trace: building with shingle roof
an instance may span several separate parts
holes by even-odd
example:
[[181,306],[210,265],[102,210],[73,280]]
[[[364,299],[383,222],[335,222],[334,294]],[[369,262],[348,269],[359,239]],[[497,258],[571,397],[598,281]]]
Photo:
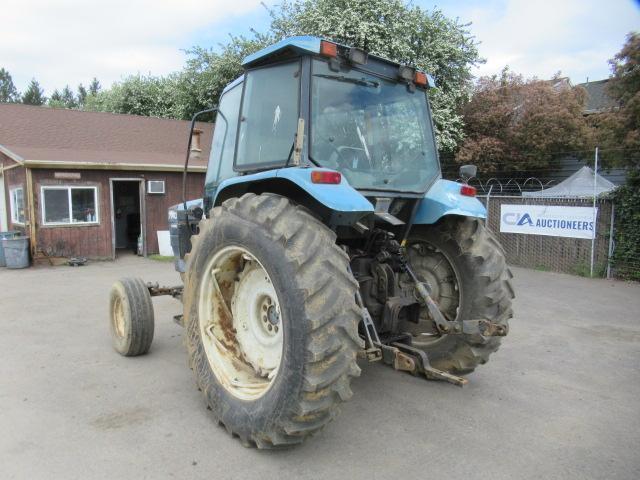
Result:
[[588,115],[607,112],[618,108],[618,103],[607,93],[607,85],[610,79],[603,79],[605,80],[592,81],[584,83],[578,85],[586,90],[587,94],[584,109],[584,114]]
[[[181,201],[182,180],[190,123],[186,121],[99,112],[91,112],[14,104],[0,104],[0,230],[18,230],[30,236],[32,255],[65,256],[85,256],[91,258],[115,258],[118,252],[126,249],[137,250],[146,255],[159,252],[158,233],[167,230],[167,209]],[[194,198],[202,196],[213,131],[213,124],[198,123],[194,131],[187,181],[189,197]]]

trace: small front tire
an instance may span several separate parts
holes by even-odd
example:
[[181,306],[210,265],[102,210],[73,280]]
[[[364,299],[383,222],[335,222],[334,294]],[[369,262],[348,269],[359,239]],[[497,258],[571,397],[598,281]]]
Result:
[[111,288],[109,314],[110,312],[110,327],[114,349],[123,356],[136,356],[145,354],[149,351],[154,335],[154,313],[151,297],[145,283],[140,278],[125,278],[115,282]]

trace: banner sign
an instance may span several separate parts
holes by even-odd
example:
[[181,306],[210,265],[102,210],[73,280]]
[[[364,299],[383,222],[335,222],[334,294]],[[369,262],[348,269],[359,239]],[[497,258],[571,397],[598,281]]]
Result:
[[531,205],[523,205],[501,204],[500,232],[577,238],[592,239],[594,235],[594,210],[590,207]]

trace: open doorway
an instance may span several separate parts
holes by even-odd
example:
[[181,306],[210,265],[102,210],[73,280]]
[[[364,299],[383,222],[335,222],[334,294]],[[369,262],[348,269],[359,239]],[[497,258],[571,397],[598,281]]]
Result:
[[126,254],[133,254],[144,255],[145,251],[143,221],[143,206],[142,202],[144,181],[140,179],[111,179],[112,221],[113,230],[112,234],[113,254],[114,258]]

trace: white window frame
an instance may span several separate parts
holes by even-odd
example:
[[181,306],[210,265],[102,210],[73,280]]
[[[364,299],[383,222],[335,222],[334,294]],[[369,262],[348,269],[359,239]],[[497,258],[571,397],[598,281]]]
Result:
[[[25,205],[24,188],[21,186],[15,187],[9,189],[10,195],[10,199],[11,221],[14,224],[21,225],[25,225],[26,219]],[[23,216],[23,221],[20,221],[19,216],[19,210],[16,205],[16,201],[17,199],[15,195],[17,191],[22,191],[22,198],[23,206],[22,204]]]
[[[165,181],[160,179],[158,180],[148,180],[147,183],[147,193],[153,195],[158,195],[165,194]],[[151,191],[151,183],[153,182],[161,182],[162,184],[162,191]]]
[[[41,185],[40,196],[42,205],[41,209],[42,225],[45,226],[77,226],[98,225],[100,222],[98,195],[98,189],[96,186],[86,185]],[[69,222],[47,222],[45,214],[46,210],[45,197],[44,190],[67,190],[68,196]],[[73,221],[72,208],[72,189],[92,189],[94,192],[95,214],[96,220],[90,222],[82,221],[84,222]]]

